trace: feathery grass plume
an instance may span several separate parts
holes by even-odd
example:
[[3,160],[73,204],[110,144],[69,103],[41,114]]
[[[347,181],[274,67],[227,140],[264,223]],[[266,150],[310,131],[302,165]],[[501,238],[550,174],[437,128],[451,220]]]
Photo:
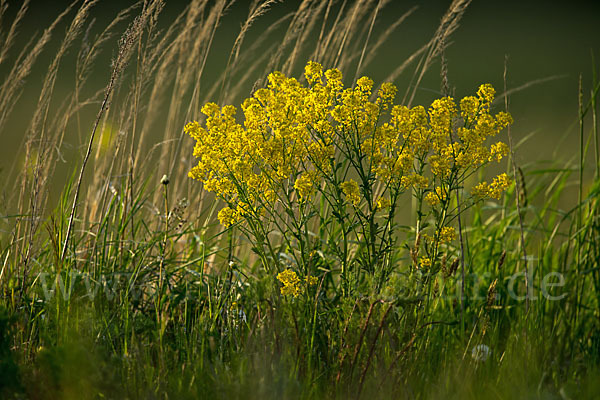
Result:
[[[102,126],[106,126],[111,119],[118,128],[118,135],[114,149],[114,156],[100,158],[100,152],[96,152],[95,163],[98,173],[94,174],[91,187],[98,188],[97,192],[89,195],[95,200],[85,203],[86,209],[84,213],[91,222],[103,217],[98,215],[105,207],[109,197],[108,189],[115,174],[127,176],[127,183],[125,189],[126,200],[125,205],[135,203],[133,196],[135,179],[134,174],[136,163],[136,154],[143,145],[144,134],[138,136],[138,119],[142,116],[141,109],[141,98],[149,82],[161,50],[166,46],[170,37],[169,32],[165,33],[164,38],[157,43],[157,37],[156,26],[158,17],[164,6],[163,2],[154,1],[150,3],[146,2],[141,12],[147,22],[146,33],[146,43],[142,42],[144,35],[139,35],[131,47],[137,46],[136,72],[131,91],[126,92],[123,99],[118,98],[119,86],[115,86],[114,101],[122,101],[129,105],[112,114],[109,108],[104,115]],[[137,6],[137,4],[120,12],[111,25],[132,12]],[[123,132],[131,132],[127,137],[129,144],[129,149],[127,149],[127,142],[123,136]],[[128,158],[124,155],[128,153]]]
[[[67,225],[64,242],[61,253],[61,261],[65,258],[75,215],[84,172],[91,153],[96,131],[101,120],[105,112],[108,107],[109,99],[115,86],[130,58],[133,52],[134,46],[143,32],[150,16],[154,9],[162,7],[162,1],[158,0],[151,2],[149,6],[137,17],[127,29],[119,41],[117,55],[112,63],[112,70],[109,82],[106,88],[103,100],[91,131],[86,152],[84,156],[75,188],[73,203]],[[88,2],[83,6],[93,4],[93,2]]]
[[[23,19],[29,7],[30,0],[24,0],[21,5],[7,32],[0,35],[0,65],[5,61],[11,48],[14,44],[17,34],[17,29],[19,25]],[[8,8],[8,4],[3,0],[0,4],[0,24]]]
[[[69,6],[66,10],[63,11],[43,33],[33,46],[33,40],[23,49],[17,57],[6,79],[0,88],[0,128],[4,127],[6,120],[20,96],[23,83],[30,73],[32,68],[40,54],[50,40],[56,27],[68,13],[73,6]],[[19,11],[18,18],[23,18],[28,6],[29,2],[25,1]],[[24,147],[27,142],[27,136],[25,136],[22,143],[21,147]],[[7,51],[11,47],[10,43],[6,43],[5,47]],[[9,36],[14,38],[15,33]],[[14,172],[10,170],[10,176]]]
[[[83,4],[78,10],[66,32],[65,36],[45,76],[35,112],[33,116],[26,136],[27,140],[25,146],[25,164],[33,163],[33,173],[30,178],[26,173],[22,174],[22,181],[20,193],[21,200],[27,192],[29,199],[27,207],[23,202],[20,210],[23,215],[29,215],[29,222],[26,227],[27,233],[23,249],[25,254],[23,260],[22,269],[19,273],[22,281],[22,287],[25,288],[29,273],[29,265],[40,220],[43,214],[47,197],[47,184],[51,178],[54,167],[54,149],[61,144],[56,141],[60,136],[51,136],[51,130],[55,122],[48,119],[59,68],[65,54],[79,34],[94,2],[90,1]],[[73,2],[59,17],[55,22],[68,14],[77,2]],[[30,160],[31,151],[35,147],[35,160]]]
[[[203,72],[215,33],[228,4],[226,1],[218,1],[208,8],[209,3],[203,0],[194,2],[188,6],[169,30],[172,34],[171,43],[165,42],[164,48],[155,49],[158,62],[150,84],[151,90],[143,124],[137,141],[134,162],[134,170],[144,169],[152,163],[158,161],[159,169],[174,175],[182,173],[185,166],[181,166],[181,128],[189,114],[194,112],[193,108],[183,108],[182,99],[186,93],[192,93],[195,100],[201,91]],[[160,144],[154,146],[150,152],[145,145],[153,129],[158,123],[165,133]],[[183,184],[178,180],[173,180],[173,193],[179,193]],[[165,88],[173,87],[171,93],[166,93]],[[155,120],[158,115],[166,115],[159,121]],[[165,98],[170,100],[165,106],[164,102]],[[159,198],[155,197],[154,202],[160,202]],[[203,14],[208,9],[208,16]],[[192,193],[187,192],[186,198]],[[167,112],[162,111],[166,107]]]
[[249,14],[236,38],[228,58],[227,64],[222,79],[221,88],[219,98],[223,100],[224,93],[228,91],[228,87],[225,87],[226,84],[229,85],[231,80],[227,78],[231,70],[235,68],[240,54],[240,50],[247,32],[256,20],[260,17],[266,14],[273,4],[277,3],[279,0],[268,0],[261,2],[256,0],[251,3],[249,10]]

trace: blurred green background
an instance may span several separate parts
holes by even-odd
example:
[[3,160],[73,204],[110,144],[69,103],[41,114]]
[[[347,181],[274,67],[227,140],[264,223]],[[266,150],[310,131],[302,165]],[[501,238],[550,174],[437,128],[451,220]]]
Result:
[[[600,1],[551,2],[547,1],[504,1],[476,0],[471,3],[446,53],[450,85],[457,97],[472,94],[480,83],[489,82],[502,92],[504,59],[508,55],[508,88],[513,89],[534,81],[551,77],[555,78],[510,95],[510,108],[515,120],[513,133],[517,141],[534,132],[532,137],[517,150],[519,163],[572,160],[578,153],[579,136],[577,123],[578,81],[581,73],[588,98],[592,77],[592,53],[600,60],[600,37],[599,33]],[[364,73],[379,82],[416,50],[430,39],[450,1],[391,1],[379,15],[373,34],[375,38],[405,12],[415,5],[419,8],[397,29],[381,49],[372,63],[364,67]],[[68,17],[55,33],[51,45],[46,48],[23,87],[24,91],[2,135],[5,144],[0,148],[0,168],[6,172],[21,161],[20,146],[23,142],[47,68],[70,20]],[[232,5],[222,23],[208,61],[207,80],[222,72],[231,48],[242,23],[248,14],[249,1],[238,1]],[[70,2],[34,0],[23,23],[10,59],[0,66],[0,75],[5,76],[11,62],[25,44],[39,35]],[[255,22],[245,42],[246,47],[278,18],[297,8],[300,1],[284,1],[273,6],[271,11]],[[95,19],[91,34],[97,33],[123,8],[135,2],[100,0],[92,12]],[[117,48],[117,37],[104,48],[103,57],[98,59],[89,91],[99,90],[106,85],[110,72],[110,61]],[[79,162],[84,149],[79,134],[67,134],[67,147],[62,149],[64,166],[59,166],[58,171],[71,172]],[[440,94],[439,62],[428,73],[420,88],[416,103],[425,105]],[[63,61],[56,92],[57,99],[72,88],[76,47]],[[160,24],[164,28],[183,10],[187,2],[167,0]],[[91,128],[98,106],[92,105],[82,112],[83,126]],[[19,1],[9,1],[9,8],[2,23],[4,32],[20,5]],[[410,79],[412,69],[396,81],[400,93],[404,93]],[[123,24],[118,35],[127,27]],[[56,111],[61,104],[56,100]]]

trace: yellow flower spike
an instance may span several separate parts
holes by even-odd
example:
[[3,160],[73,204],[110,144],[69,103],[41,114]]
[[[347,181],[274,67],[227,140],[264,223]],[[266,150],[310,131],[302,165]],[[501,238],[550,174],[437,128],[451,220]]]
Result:
[[467,122],[472,121],[476,116],[479,111],[480,103],[479,99],[474,96],[468,96],[463,98],[460,102],[461,117]]
[[498,142],[496,143],[491,145],[490,152],[490,156],[488,159],[489,161],[493,161],[494,159],[498,162],[502,161],[501,160],[504,156],[508,155],[509,151],[509,147],[504,143],[502,142]]
[[373,83],[373,81],[369,78],[365,76],[358,79],[356,85],[357,83],[357,88],[361,91],[369,94],[370,95],[372,89]]
[[336,68],[332,69],[330,69],[325,72],[325,75],[328,82],[328,84],[333,84],[340,83],[341,85],[342,77],[342,73]]
[[448,139],[452,128],[453,122],[457,115],[456,106],[453,99],[450,97],[443,97],[445,98],[438,99],[433,102],[429,110],[429,116],[431,128],[434,134],[434,137],[439,147],[445,145]]
[[412,168],[413,164],[414,155],[409,149],[404,149],[402,153],[398,155],[398,157],[394,165],[394,174],[397,176],[401,176],[407,173]]
[[502,111],[497,114],[496,113],[496,118],[497,124],[500,130],[513,123],[514,122],[512,117],[509,113],[503,112]]
[[272,92],[268,89],[264,88],[262,88],[255,91],[253,96],[256,100],[260,102],[261,105],[265,105],[270,101],[272,96]]
[[411,174],[406,176],[402,176],[401,183],[405,188],[413,187],[417,189],[425,189],[428,187],[429,181],[426,177],[418,174]]
[[428,161],[430,165],[431,171],[435,176],[444,177],[448,176],[453,166],[452,148],[449,145],[448,148],[444,148],[439,154],[434,154],[430,156]]
[[434,192],[429,192],[425,195],[424,200],[432,207],[434,207],[441,203],[440,202],[440,197]]
[[268,87],[271,89],[277,88],[281,86],[281,84],[285,81],[286,77],[280,72],[276,71],[270,74],[269,73],[268,79],[267,77],[269,83]]
[[217,116],[220,112],[220,109],[218,105],[214,103],[210,102],[209,102],[202,107],[201,112],[210,118]]
[[386,83],[382,84],[378,92],[378,96],[377,103],[381,105],[381,106],[385,111],[392,104],[397,92],[396,86],[391,83]]

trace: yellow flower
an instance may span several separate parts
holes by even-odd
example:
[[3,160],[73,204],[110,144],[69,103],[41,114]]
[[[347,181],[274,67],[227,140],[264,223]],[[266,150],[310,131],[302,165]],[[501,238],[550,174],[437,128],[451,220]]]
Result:
[[318,278],[314,276],[308,276],[305,278],[308,286],[313,286],[317,284],[318,282]]
[[463,98],[460,102],[461,116],[465,121],[467,123],[475,118],[478,112],[479,112],[480,102],[478,98],[474,96],[468,96]]
[[300,284],[300,280],[297,275],[294,271],[290,269],[286,269],[277,275],[277,278],[283,285],[280,290],[282,295],[286,296],[290,295],[296,297],[301,293]]
[[439,150],[435,153],[430,156],[428,161],[430,165],[431,171],[435,176],[442,178],[448,176],[452,169],[454,164],[454,153],[457,148],[456,144],[453,145],[446,145],[440,146]]
[[377,210],[383,210],[388,208],[391,207],[391,200],[387,197],[382,196],[378,199],[376,207]]
[[424,199],[431,207],[435,207],[436,206],[440,203],[440,199],[439,198],[435,192],[429,192],[425,195]]
[[354,206],[358,206],[361,200],[359,190],[358,183],[351,179],[340,184],[342,190],[346,197],[347,201],[351,202]]
[[433,207],[437,205],[442,201],[446,200],[446,195],[442,189],[441,187],[437,187],[436,186],[435,191],[430,191],[426,194],[424,198],[427,203],[429,203],[429,205]]
[[431,266],[432,265],[432,261],[431,258],[427,257],[421,257],[419,261],[419,264],[420,268],[426,268]]
[[372,85],[373,87],[373,82],[370,78],[366,77],[362,77],[358,79],[357,84],[357,88],[362,91],[365,92],[371,93]]
[[389,106],[393,103],[397,90],[396,86],[391,83],[386,83],[382,84],[378,92],[378,98],[376,102],[383,110],[387,110]]
[[447,243],[453,241],[456,237],[456,233],[454,228],[452,227],[443,227],[440,231],[438,235],[438,239],[440,243]]
[[448,141],[452,129],[453,123],[457,113],[455,104],[453,98],[449,97],[443,97],[445,98],[438,99],[433,102],[429,110],[429,116],[432,133],[433,144],[439,147],[445,146]]
[[498,142],[491,145],[489,161],[493,161],[495,158],[497,162],[500,162],[502,158],[508,154],[509,153],[509,149],[507,145],[502,142]]
[[473,187],[472,191],[472,195],[477,198],[482,199],[489,197],[489,186],[486,182],[482,182]]
[[297,178],[294,184],[294,188],[295,188],[298,194],[300,201],[305,201],[309,199],[311,194],[313,191],[314,183],[317,177],[315,171],[311,171],[313,172],[308,172],[304,173]]
[[494,100],[495,94],[495,90],[491,84],[482,84],[479,88],[477,94],[481,102],[488,105]]
[[481,199],[490,198],[499,199],[501,195],[510,185],[512,181],[505,172],[495,177],[491,184],[486,183],[488,182],[483,182],[475,186],[472,190],[473,196]]
[[496,118],[497,124],[503,128],[513,123],[514,122],[512,116],[508,113],[500,111],[496,116]]
[[510,185],[512,181],[505,172],[496,177],[490,185],[489,190],[489,196],[496,199],[499,199],[501,195]]
[[338,69],[334,68],[326,71],[325,74],[327,81],[328,86],[336,87],[339,85],[341,85],[342,75],[340,71]]
[[227,227],[231,225],[239,220],[239,214],[234,210],[229,207],[224,207],[224,208],[220,210],[218,214],[218,218],[221,224]]
[[428,187],[429,181],[426,177],[418,174],[410,174],[402,177],[401,182],[403,186],[407,188],[412,187],[419,189],[424,189]]
[[305,68],[305,76],[309,84],[313,85],[317,83],[322,83],[321,80],[322,72],[322,68],[321,64],[315,62],[309,61]]
[[[477,168],[489,162],[498,161],[508,154],[508,148],[503,142],[487,143],[513,120],[509,113],[501,112],[494,115],[489,111],[495,95],[495,89],[489,84],[480,85],[476,96],[467,96],[459,101],[447,96],[434,100],[429,107],[417,106],[411,108],[393,104],[397,89],[392,83],[382,83],[374,101],[370,101],[374,82],[366,76],[358,79],[355,87],[344,88],[341,71],[334,69],[324,70],[322,65],[312,61],[305,64],[306,85],[277,71],[269,73],[267,86],[258,90],[241,104],[242,115],[236,119],[236,107],[206,103],[201,110],[206,117],[203,123],[192,121],[183,128],[194,140],[193,156],[198,160],[187,175],[203,183],[204,188],[235,208],[225,208],[219,212],[219,219],[225,227],[247,218],[258,218],[278,200],[288,198],[292,186],[296,193],[292,202],[305,202],[319,193],[317,189],[323,186],[325,195],[331,192],[332,174],[349,174],[354,177],[360,165],[367,166],[370,185],[387,188],[398,191],[417,189],[426,191],[424,200],[434,207],[442,200],[441,192],[428,190],[431,182],[444,184],[450,176],[467,177]],[[510,183],[507,177],[499,176],[491,184],[481,183],[472,190],[475,196],[498,198]],[[361,189],[351,178],[339,186],[347,202],[358,208],[362,199]],[[389,206],[385,199],[377,199],[377,210]],[[341,172],[342,165],[350,166]]]

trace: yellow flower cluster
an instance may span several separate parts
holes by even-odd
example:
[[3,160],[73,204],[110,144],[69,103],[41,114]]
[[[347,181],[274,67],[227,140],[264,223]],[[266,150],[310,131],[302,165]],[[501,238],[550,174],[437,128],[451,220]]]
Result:
[[440,243],[447,243],[453,241],[456,237],[456,233],[454,228],[452,227],[443,227],[440,231],[438,235],[438,239]]
[[475,186],[472,191],[473,196],[481,199],[490,198],[499,199],[502,193],[511,185],[512,181],[505,172],[495,177],[491,184],[486,183],[488,182],[483,182]]
[[433,237],[427,234],[423,234],[425,239],[430,242],[436,242],[440,244],[449,243],[456,239],[457,234],[453,227],[445,226],[440,229]]
[[421,257],[419,261],[419,267],[422,268],[426,268],[431,267],[432,263],[432,262],[431,258],[427,257]]
[[377,202],[377,206],[376,209],[379,210],[384,210],[390,207],[391,205],[391,201],[389,198],[385,197],[380,197]]
[[[229,205],[218,213],[222,225],[230,225],[249,215],[260,215],[261,208],[272,207],[277,200],[307,202],[324,182],[331,182],[330,176],[340,161],[356,155],[356,162],[366,164],[379,182],[390,183],[403,190],[411,188],[429,191],[425,200],[433,206],[443,199],[441,192],[429,186],[452,175],[460,177],[465,170],[476,168],[487,162],[499,160],[509,152],[507,146],[500,142],[487,146],[486,141],[513,121],[508,113],[489,114],[495,92],[490,84],[481,85],[476,96],[463,97],[458,106],[450,96],[435,100],[428,109],[421,106],[411,108],[392,104],[397,90],[391,83],[383,83],[374,96],[373,81],[366,77],[359,78],[354,88],[344,88],[341,71],[335,69],[324,71],[320,64],[310,61],[305,68],[306,85],[279,72],[269,74],[267,87],[258,90],[242,103],[243,125],[236,121],[236,108],[230,105],[222,107],[210,102],[201,109],[206,118],[204,125],[195,121],[187,124],[184,129],[196,142],[193,153],[199,162],[189,173],[190,177],[204,183],[205,189],[215,193]],[[362,194],[356,181],[349,179],[339,185],[348,202],[355,206],[361,205]],[[478,194],[496,198],[506,186],[504,178],[498,177],[490,186],[479,186],[473,191]],[[428,165],[428,169],[416,168],[417,160]]]
[[359,188],[357,182],[351,179],[345,182],[340,185],[343,192],[347,200],[355,206],[359,205],[361,200],[360,195]]
[[433,207],[437,205],[441,202],[446,200],[447,196],[443,189],[442,188],[438,186],[434,190],[430,191],[426,194],[424,199],[429,205]]
[[218,214],[218,218],[220,222],[223,226],[229,226],[233,224],[239,220],[240,219],[240,215],[239,211],[234,210],[229,207],[224,207],[224,208],[220,210]]
[[[277,275],[277,278],[283,285],[280,290],[282,295],[286,296],[290,295],[296,298],[301,292],[301,281],[296,272],[290,269],[286,269]],[[307,276],[305,279],[307,285],[312,286],[318,284],[318,278],[313,276]]]
[[283,285],[280,290],[282,295],[286,296],[291,295],[295,297],[299,295],[301,291],[300,284],[300,280],[297,275],[294,271],[290,269],[286,269],[278,274],[277,278]]
[[298,194],[300,201],[304,201],[308,199],[312,193],[314,189],[315,184],[318,180],[318,174],[314,171],[306,172],[299,175],[294,184],[294,188]]
[[318,278],[314,276],[307,276],[306,279],[306,281],[309,286],[313,286],[317,284],[318,282]]

